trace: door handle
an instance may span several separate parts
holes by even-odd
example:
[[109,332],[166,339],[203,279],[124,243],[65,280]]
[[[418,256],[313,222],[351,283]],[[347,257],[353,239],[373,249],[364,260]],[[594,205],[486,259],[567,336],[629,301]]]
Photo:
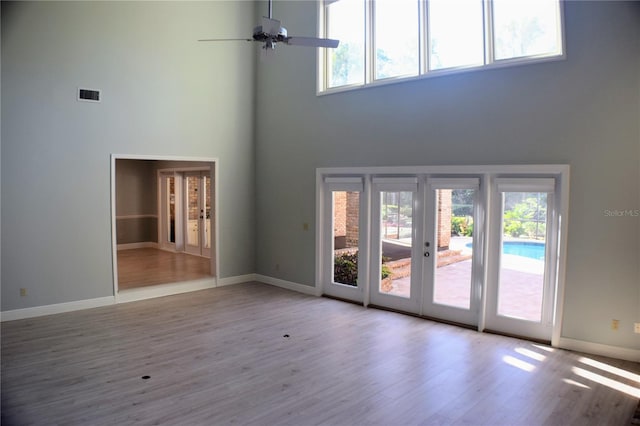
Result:
[[425,253],[424,251],[424,257],[428,257],[430,256],[430,252],[426,251]]

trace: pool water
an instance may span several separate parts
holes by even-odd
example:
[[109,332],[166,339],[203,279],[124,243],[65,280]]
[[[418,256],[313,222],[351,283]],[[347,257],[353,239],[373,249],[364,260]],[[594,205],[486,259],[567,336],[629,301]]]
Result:
[[[544,260],[545,254],[545,243],[539,242],[531,242],[509,241],[507,242],[503,242],[503,253],[513,255],[525,257],[538,260]],[[470,248],[473,247],[471,243],[465,245]]]

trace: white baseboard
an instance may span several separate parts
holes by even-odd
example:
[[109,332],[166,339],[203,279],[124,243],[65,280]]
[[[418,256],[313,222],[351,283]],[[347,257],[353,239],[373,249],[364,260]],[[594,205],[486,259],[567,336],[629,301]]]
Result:
[[159,248],[159,244],[155,242],[141,242],[137,243],[117,244],[117,251],[126,250],[144,248]]
[[115,303],[115,298],[112,296],[108,296],[98,298],[48,305],[4,311],[0,314],[0,322],[30,318],[43,316],[98,307],[110,305]]
[[309,295],[316,296],[320,295],[315,287],[308,286],[280,279],[262,275],[256,274],[255,280],[263,283],[268,284],[289,290]]
[[212,277],[204,279],[184,282],[163,284],[145,287],[142,287],[119,291],[116,298],[117,303],[125,303],[178,294],[214,288],[216,287],[216,278]]
[[558,347],[574,351],[620,359],[632,361],[636,362],[640,362],[640,350],[624,348],[616,346],[608,345],[561,337],[559,341]]
[[223,278],[219,278],[217,282],[217,287],[219,287],[237,284],[248,282],[257,281],[257,277],[256,274],[248,274],[244,275]]

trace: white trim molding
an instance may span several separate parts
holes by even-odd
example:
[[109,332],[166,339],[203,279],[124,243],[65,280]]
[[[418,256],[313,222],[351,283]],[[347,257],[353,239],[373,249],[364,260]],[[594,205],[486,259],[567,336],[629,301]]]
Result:
[[244,275],[223,278],[219,278],[217,283],[217,287],[219,287],[238,284],[247,282],[258,281],[256,274],[248,274]]
[[562,337],[560,337],[558,347],[563,349],[595,355],[605,356],[607,357],[626,360],[636,362],[640,362],[640,350],[636,349],[632,349],[615,346],[596,343],[585,341]]
[[26,308],[18,309],[7,311],[3,311],[0,316],[0,322],[18,320],[56,314],[93,308],[111,305],[115,303],[115,298],[112,296],[103,297],[76,301]]
[[313,286],[309,286],[293,282],[280,279],[258,274],[255,274],[256,281],[266,284],[297,292],[313,296],[320,296],[319,288]]
[[215,277],[183,282],[171,283],[157,285],[145,287],[140,287],[127,290],[122,290],[117,294],[116,299],[117,303],[126,303],[136,301],[179,294],[196,291],[214,288],[217,286]]
[[122,215],[116,216],[116,220],[141,219],[139,218],[158,218],[158,214],[134,214],[130,215]]
[[146,248],[152,248],[159,249],[159,247],[158,243],[154,242],[140,242],[136,243],[117,244],[117,249],[118,251],[125,250],[135,249]]

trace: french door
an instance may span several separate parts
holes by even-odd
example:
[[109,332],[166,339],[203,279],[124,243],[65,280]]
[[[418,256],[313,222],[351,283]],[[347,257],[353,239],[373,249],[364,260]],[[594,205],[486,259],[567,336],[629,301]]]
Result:
[[553,309],[556,285],[558,216],[555,207],[555,180],[547,178],[535,179],[521,179],[496,179],[492,196],[493,204],[491,222],[490,251],[496,255],[489,266],[489,274],[486,322],[487,329],[549,341],[553,325]]
[[[421,279],[422,263],[422,207],[424,203],[420,195],[417,177],[391,177],[387,178],[374,178],[372,192],[372,231],[370,304],[410,313],[419,314],[421,309],[420,302],[423,288]],[[424,253],[428,253],[431,249],[427,246]]]
[[178,171],[174,172],[161,172],[159,176],[160,200],[160,216],[159,234],[160,248],[207,257],[211,257],[212,225],[212,197],[211,176],[209,171],[195,171],[185,172]]
[[184,224],[185,228],[185,252],[206,257],[210,257],[211,240],[211,178],[208,171],[201,172],[186,172],[184,178],[184,193],[186,198],[184,216],[186,220]]
[[[327,218],[324,230],[324,258],[332,260],[323,264],[327,284],[323,286],[324,294],[385,308],[472,325],[477,324],[478,304],[482,292],[477,272],[482,270],[482,249],[473,250],[475,246],[482,247],[480,233],[473,237],[473,227],[482,232],[483,227],[478,215],[479,178],[455,179],[428,179],[424,176],[407,177],[373,177],[366,191],[362,178],[325,178],[324,204]],[[451,236],[452,222],[456,227],[457,235]]]
[[431,255],[425,258],[423,315],[431,317],[473,326],[478,324],[479,305],[482,291],[483,245],[483,210],[480,202],[481,196],[478,178],[429,178],[425,188],[427,209],[426,213],[425,252],[431,247]]
[[321,216],[321,252],[318,281],[324,294],[361,303],[498,332],[549,341],[554,330],[560,267],[560,178],[562,174],[532,178],[530,170],[525,177],[504,178],[505,174],[491,173],[459,174],[429,173],[402,176],[379,173],[359,176],[325,176],[319,181],[322,195],[319,212]]
[[363,177],[325,177],[324,182],[324,196],[322,202],[325,208],[327,218],[324,222],[323,237],[323,243],[324,251],[322,257],[327,260],[323,264],[321,273],[327,283],[323,290],[324,294],[335,297],[360,303],[364,303],[364,292],[369,274],[367,269],[368,233],[363,231],[367,225],[366,218],[365,189]]

